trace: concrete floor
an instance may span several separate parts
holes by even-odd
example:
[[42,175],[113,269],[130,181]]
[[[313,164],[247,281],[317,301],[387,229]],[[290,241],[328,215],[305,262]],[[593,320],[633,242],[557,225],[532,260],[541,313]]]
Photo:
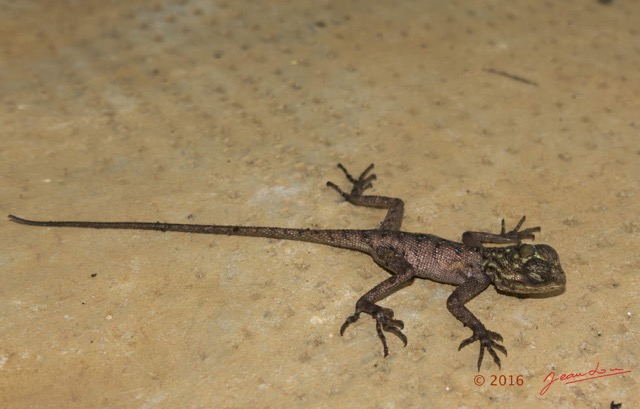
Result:
[[[4,408],[239,408],[318,407],[406,408],[411,407],[482,408],[494,406],[532,408],[608,408],[612,400],[632,408],[638,403],[639,315],[640,46],[640,2],[436,1],[415,2],[247,1],[89,1],[75,2],[0,1],[0,210],[5,214],[44,219],[133,220],[302,227],[373,228],[381,221],[382,211],[353,208],[324,185],[328,179],[347,186],[335,163],[342,162],[355,174],[374,161],[378,177],[373,192],[404,198],[407,207],[404,228],[457,240],[465,229],[497,231],[502,217],[510,226],[526,213],[529,226],[543,226],[535,242],[549,243],[559,252],[568,280],[566,293],[552,298],[524,299],[500,295],[491,287],[468,305],[490,330],[502,333],[508,353],[500,371],[487,357],[480,373],[476,372],[477,344],[457,352],[458,344],[471,333],[448,313],[445,302],[454,287],[421,280],[382,301],[405,322],[409,346],[390,336],[391,355],[384,360],[373,322],[365,316],[341,337],[338,330],[359,296],[388,276],[365,255],[311,244],[260,239],[148,232],[31,228],[4,221],[0,233],[0,406]],[[613,375],[570,384],[555,383],[541,396],[547,374],[584,373],[596,367]]]

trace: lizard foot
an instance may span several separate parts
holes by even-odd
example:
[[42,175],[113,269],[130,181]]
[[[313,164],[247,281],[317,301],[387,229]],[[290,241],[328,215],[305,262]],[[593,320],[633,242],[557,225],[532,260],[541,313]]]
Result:
[[359,319],[360,313],[365,312],[370,314],[376,321],[376,327],[377,333],[383,345],[384,356],[386,357],[389,353],[389,351],[384,333],[384,331],[392,333],[402,340],[405,346],[407,345],[408,339],[401,331],[404,327],[404,323],[400,320],[393,319],[394,314],[393,310],[387,308],[383,308],[367,301],[365,302],[358,302],[358,304],[364,304],[363,308],[357,305],[355,313],[349,317],[347,319],[341,327],[340,332],[342,336],[348,326]]
[[485,348],[493,358],[494,363],[501,369],[501,362],[498,356],[494,350],[494,348],[501,352],[507,356],[507,352],[506,348],[498,343],[504,341],[501,335],[495,332],[489,331],[484,328],[474,331],[473,335],[469,338],[462,341],[458,350],[476,341],[480,340],[480,350],[478,362],[478,370],[479,372],[484,355]]
[[513,242],[517,242],[519,244],[521,240],[526,239],[535,240],[534,232],[540,232],[540,227],[532,227],[521,231],[519,230],[526,220],[526,216],[523,216],[518,223],[515,228],[508,232],[506,232],[505,225],[505,221],[506,220],[502,219],[501,232],[499,236],[506,238]]
[[372,181],[376,179],[376,174],[367,175],[373,169],[374,165],[369,165],[360,175],[357,180],[350,174],[342,164],[336,165],[343,171],[346,177],[353,185],[352,189],[350,193],[344,192],[342,189],[332,182],[327,182],[327,185],[337,191],[341,196],[347,200],[357,198],[359,198],[366,189],[372,187]]

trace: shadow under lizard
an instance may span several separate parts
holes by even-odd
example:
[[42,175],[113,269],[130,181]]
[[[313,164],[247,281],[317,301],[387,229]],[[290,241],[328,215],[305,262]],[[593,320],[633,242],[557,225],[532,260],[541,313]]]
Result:
[[[534,240],[534,233],[540,231],[539,226],[520,230],[525,220],[524,215],[514,229],[506,233],[504,219],[500,234],[481,232],[464,232],[461,243],[447,240],[433,235],[400,231],[405,206],[401,199],[383,196],[363,195],[377,177],[369,172],[374,168],[372,163],[357,179],[352,177],[343,166],[338,165],[353,186],[348,194],[331,181],[326,184],[334,189],[346,200],[354,205],[388,210],[379,228],[360,230],[336,229],[304,229],[269,227],[136,222],[52,221],[35,221],[8,215],[11,221],[32,226],[112,229],[157,230],[155,231],[247,236],[311,242],[368,253],[377,264],[392,275],[361,296],[356,303],[354,314],[348,317],[339,330],[342,336],[349,325],[357,321],[363,312],[375,318],[377,334],[382,343],[385,358],[389,353],[385,332],[393,334],[407,344],[407,337],[403,334],[404,322],[394,318],[393,310],[379,306],[377,302],[406,285],[416,277],[458,286],[447,299],[447,307],[451,314],[473,331],[472,336],[462,341],[458,350],[478,340],[481,347],[477,364],[479,371],[486,350],[500,368],[501,362],[495,350],[507,355],[506,347],[498,343],[504,341],[500,334],[488,330],[465,305],[492,284],[501,292],[523,295],[552,294],[562,292],[566,281],[557,252],[550,246],[542,244],[534,245],[520,243],[524,239]],[[501,247],[484,247],[485,244],[509,245]]]

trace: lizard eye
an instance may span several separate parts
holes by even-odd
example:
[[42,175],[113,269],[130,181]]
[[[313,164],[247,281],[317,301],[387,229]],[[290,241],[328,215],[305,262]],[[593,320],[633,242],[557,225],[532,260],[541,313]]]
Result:
[[522,258],[526,258],[531,257],[535,253],[535,249],[533,245],[527,244],[522,244],[518,249],[519,254]]

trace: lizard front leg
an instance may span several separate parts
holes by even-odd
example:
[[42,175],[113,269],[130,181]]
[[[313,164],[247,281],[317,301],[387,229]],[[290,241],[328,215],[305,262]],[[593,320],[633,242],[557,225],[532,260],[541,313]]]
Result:
[[521,240],[526,239],[534,240],[535,238],[534,233],[540,231],[540,227],[534,227],[525,229],[521,231],[519,230],[525,222],[526,218],[524,215],[518,223],[515,228],[508,232],[506,232],[504,219],[502,219],[501,228],[501,232],[498,234],[483,232],[473,232],[469,231],[462,234],[462,242],[466,245],[476,247],[482,247],[483,243],[500,244],[520,244]]
[[353,185],[349,193],[345,192],[333,182],[327,182],[327,185],[335,190],[346,200],[352,204],[359,206],[388,209],[388,212],[380,226],[379,229],[384,230],[400,230],[402,222],[404,210],[404,204],[402,199],[383,196],[362,195],[365,190],[372,187],[372,181],[376,179],[376,174],[368,175],[375,165],[369,165],[356,180],[342,164],[336,165],[342,170],[346,177]]
[[407,344],[407,338],[401,331],[404,327],[404,323],[400,320],[394,319],[394,314],[393,310],[379,306],[375,302],[384,298],[402,287],[415,276],[415,272],[408,262],[399,255],[392,249],[384,249],[376,250],[376,254],[374,258],[380,265],[396,274],[377,285],[362,296],[356,303],[355,313],[347,318],[340,330],[340,334],[343,335],[348,326],[358,320],[361,313],[366,313],[372,316],[376,321],[376,331],[383,345],[383,350],[385,358],[389,353],[389,351],[384,333],[389,332],[395,335],[402,340],[405,347]]
[[447,308],[456,318],[473,331],[473,335],[467,339],[463,340],[459,346],[458,350],[476,341],[480,341],[480,350],[478,362],[478,371],[479,371],[483,360],[485,348],[489,352],[497,366],[500,368],[501,364],[500,360],[493,348],[507,355],[507,351],[505,347],[499,344],[503,339],[500,334],[487,330],[485,326],[466,308],[464,304],[486,289],[491,282],[490,278],[483,274],[470,277],[449,296],[447,302]]

